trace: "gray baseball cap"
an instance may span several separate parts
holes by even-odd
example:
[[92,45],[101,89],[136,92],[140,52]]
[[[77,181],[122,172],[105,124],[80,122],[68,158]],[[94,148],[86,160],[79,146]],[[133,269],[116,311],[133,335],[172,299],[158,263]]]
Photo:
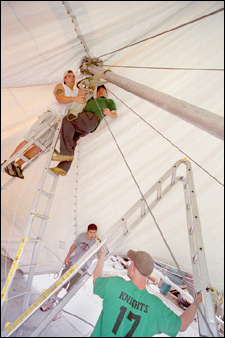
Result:
[[129,250],[127,253],[128,258],[130,258],[134,263],[134,264],[139,272],[144,276],[146,277],[150,276],[154,268],[154,261],[152,257],[146,252],[142,251],[137,251]]

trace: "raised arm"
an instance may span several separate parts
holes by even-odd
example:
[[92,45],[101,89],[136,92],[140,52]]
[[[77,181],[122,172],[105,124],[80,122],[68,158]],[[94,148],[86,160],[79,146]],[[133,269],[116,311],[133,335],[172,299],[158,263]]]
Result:
[[65,96],[65,91],[63,86],[61,83],[57,85],[54,90],[54,94],[58,102],[62,104],[65,104],[73,102],[82,103],[86,103],[86,99],[85,96],[81,96],[71,97]]
[[95,284],[95,282],[98,277],[102,277],[103,275],[103,269],[105,257],[105,252],[103,248],[102,247],[99,251],[100,255],[99,256],[98,262],[95,269],[93,276],[93,284]]
[[[198,308],[195,302],[193,302],[180,316],[182,323],[179,331],[183,332],[184,331],[188,328],[188,326],[192,323],[197,312]],[[196,298],[197,303],[200,305],[202,301],[202,294],[198,294]]]

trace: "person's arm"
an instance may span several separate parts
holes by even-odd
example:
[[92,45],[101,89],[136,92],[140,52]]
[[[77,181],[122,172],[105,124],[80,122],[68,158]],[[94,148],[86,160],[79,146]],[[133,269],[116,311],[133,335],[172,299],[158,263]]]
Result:
[[100,255],[99,256],[98,262],[95,269],[93,276],[93,284],[95,284],[95,282],[98,277],[102,277],[103,273],[103,269],[105,257],[105,252],[103,248],[102,247],[99,251]]
[[117,119],[117,111],[115,110],[111,110],[108,108],[104,108],[103,110],[103,114],[106,116],[108,116],[112,118],[113,119]]
[[[193,321],[197,312],[198,308],[195,302],[193,302],[180,316],[182,323],[180,329],[178,330],[182,332],[185,331],[188,327]],[[196,298],[197,303],[200,305],[202,301],[202,294],[198,294]]]
[[55,87],[54,94],[57,100],[60,104],[65,104],[73,102],[82,103],[86,103],[86,98],[85,96],[81,96],[71,97],[65,96],[65,91],[62,85],[63,84],[59,84]]
[[75,244],[73,243],[71,246],[69,251],[64,261],[64,263],[66,266],[69,262],[70,257],[73,252],[76,248]]

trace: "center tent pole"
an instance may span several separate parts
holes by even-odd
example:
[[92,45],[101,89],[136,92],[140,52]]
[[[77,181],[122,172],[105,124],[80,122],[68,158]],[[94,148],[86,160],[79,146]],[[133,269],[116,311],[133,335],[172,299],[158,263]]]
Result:
[[133,94],[142,98],[170,113],[201,129],[222,140],[224,140],[224,118],[209,111],[191,104],[182,100],[178,99],[166,94],[119,75],[107,70],[104,73],[104,69],[93,64],[88,64],[83,63],[82,67],[84,68],[93,74],[100,74],[100,77],[104,79],[109,82],[114,84]]

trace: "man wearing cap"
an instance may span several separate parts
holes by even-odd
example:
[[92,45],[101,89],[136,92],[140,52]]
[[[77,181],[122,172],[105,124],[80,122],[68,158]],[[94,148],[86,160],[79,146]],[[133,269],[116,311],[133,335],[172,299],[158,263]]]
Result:
[[[149,293],[146,289],[146,279],[152,273],[154,266],[154,262],[151,256],[147,253],[143,251],[137,251],[129,250],[127,254],[131,261],[127,274],[131,281],[127,281],[120,277],[102,277],[103,273],[103,268],[105,257],[104,249],[101,249],[98,263],[95,269],[93,278],[94,288],[94,293],[103,298],[103,308],[91,337],[150,337],[159,334],[164,333],[175,338],[179,331],[185,331],[194,319],[197,312],[197,307],[195,301],[182,315],[178,316],[157,297]],[[202,297],[200,293],[196,298],[199,305],[202,301]]]
[[[72,70],[69,70],[64,73],[63,82],[56,85],[54,89],[54,94],[52,103],[42,115],[38,117],[38,120],[33,124],[28,132],[24,136],[25,140],[20,143],[16,148],[10,157],[11,157],[17,152],[21,149],[33,138],[50,123],[57,118],[62,118],[66,115],[68,110],[72,108],[78,103],[86,103],[86,96],[78,96],[78,90],[74,89],[75,81],[75,76]],[[19,160],[10,164],[5,168],[5,172],[11,176],[17,177],[22,179],[24,178],[21,167],[25,162],[21,158]],[[54,130],[47,130],[38,140],[41,144],[47,148],[51,145],[54,135]],[[43,150],[36,145],[32,145],[23,155],[29,159],[31,159]],[[67,157],[62,158],[66,161],[71,161],[72,157],[65,156]]]
[[[73,115],[69,116],[63,118],[62,124],[60,140],[60,155],[66,156],[73,157],[76,146],[79,139],[95,131],[100,124],[104,116],[108,116],[113,119],[117,118],[116,106],[114,101],[112,99],[108,99],[107,88],[103,85],[97,87],[96,93],[97,97],[96,99],[93,98],[89,100],[81,112],[77,116],[74,120]],[[69,170],[72,163],[67,161],[62,161],[55,167],[49,168],[57,175],[66,176]]]

